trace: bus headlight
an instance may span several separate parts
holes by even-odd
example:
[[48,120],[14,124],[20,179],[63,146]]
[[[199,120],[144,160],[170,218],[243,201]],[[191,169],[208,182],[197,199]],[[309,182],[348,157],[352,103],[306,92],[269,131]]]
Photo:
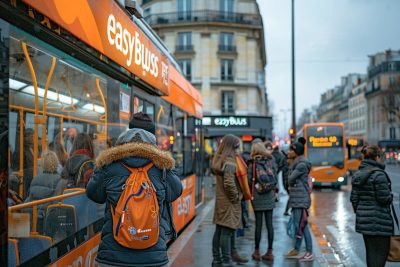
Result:
[[313,176],[312,178],[312,182],[314,183],[315,182],[315,178]]
[[340,177],[336,180],[338,180],[338,182],[343,182],[344,181],[344,177]]

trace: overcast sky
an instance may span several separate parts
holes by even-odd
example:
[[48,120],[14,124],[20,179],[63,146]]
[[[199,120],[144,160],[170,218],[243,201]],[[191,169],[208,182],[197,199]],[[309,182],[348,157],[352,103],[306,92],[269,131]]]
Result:
[[[400,0],[295,0],[296,62],[296,114],[298,118],[303,109],[319,103],[320,95],[328,89],[340,84],[340,77],[350,73],[366,73],[369,55],[389,49],[400,50]],[[274,128],[278,134],[290,127],[291,117],[291,112],[286,112],[286,128],[283,124],[284,114],[281,110],[291,109],[291,0],[257,0],[263,17],[267,50],[267,88],[274,118]]]

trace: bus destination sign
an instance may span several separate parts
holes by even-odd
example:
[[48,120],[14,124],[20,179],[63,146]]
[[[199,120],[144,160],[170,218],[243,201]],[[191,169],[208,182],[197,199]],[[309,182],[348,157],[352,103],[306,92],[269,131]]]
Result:
[[341,140],[339,137],[335,136],[321,137],[311,136],[308,138],[308,142],[309,146],[314,147],[337,147],[341,145],[340,140]]

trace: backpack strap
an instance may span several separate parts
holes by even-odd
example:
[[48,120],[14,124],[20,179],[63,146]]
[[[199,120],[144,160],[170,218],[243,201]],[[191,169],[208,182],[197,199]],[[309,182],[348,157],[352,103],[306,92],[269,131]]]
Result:
[[255,161],[253,161],[252,166],[252,191],[251,193],[254,198],[255,181],[256,177],[256,165]]
[[88,160],[82,163],[79,169],[76,182],[75,183],[76,186],[78,186],[81,180],[81,177],[83,173],[82,173],[85,166],[89,163],[95,163],[95,161],[91,159],[89,160]]
[[[386,177],[388,182],[391,184],[391,182],[390,178],[385,170],[383,170],[379,168],[373,168],[371,169],[370,170],[370,175],[372,175],[372,173],[376,172],[380,172],[384,173],[384,174]],[[400,230],[399,225],[399,223],[397,215],[395,211],[395,209],[393,205],[393,200],[391,204],[391,209],[393,213],[396,224],[398,229]],[[391,192],[391,187],[390,190]]]
[[134,172],[136,170],[140,172],[141,171],[147,172],[150,168],[154,165],[153,162],[151,162],[145,165],[146,166],[139,167],[135,168],[137,167],[131,167],[124,164],[122,164],[123,166],[131,172]]

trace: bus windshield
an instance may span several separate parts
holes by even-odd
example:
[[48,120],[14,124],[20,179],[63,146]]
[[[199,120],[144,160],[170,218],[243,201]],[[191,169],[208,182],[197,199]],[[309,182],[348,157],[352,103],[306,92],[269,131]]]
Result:
[[335,166],[339,168],[343,168],[344,166],[345,152],[343,146],[343,128],[340,126],[309,126],[307,129],[307,156],[313,166]]
[[344,168],[343,160],[344,162],[344,152],[342,147],[336,147],[334,148],[309,148],[308,151],[308,158],[312,165],[313,166],[336,166],[340,168]]

